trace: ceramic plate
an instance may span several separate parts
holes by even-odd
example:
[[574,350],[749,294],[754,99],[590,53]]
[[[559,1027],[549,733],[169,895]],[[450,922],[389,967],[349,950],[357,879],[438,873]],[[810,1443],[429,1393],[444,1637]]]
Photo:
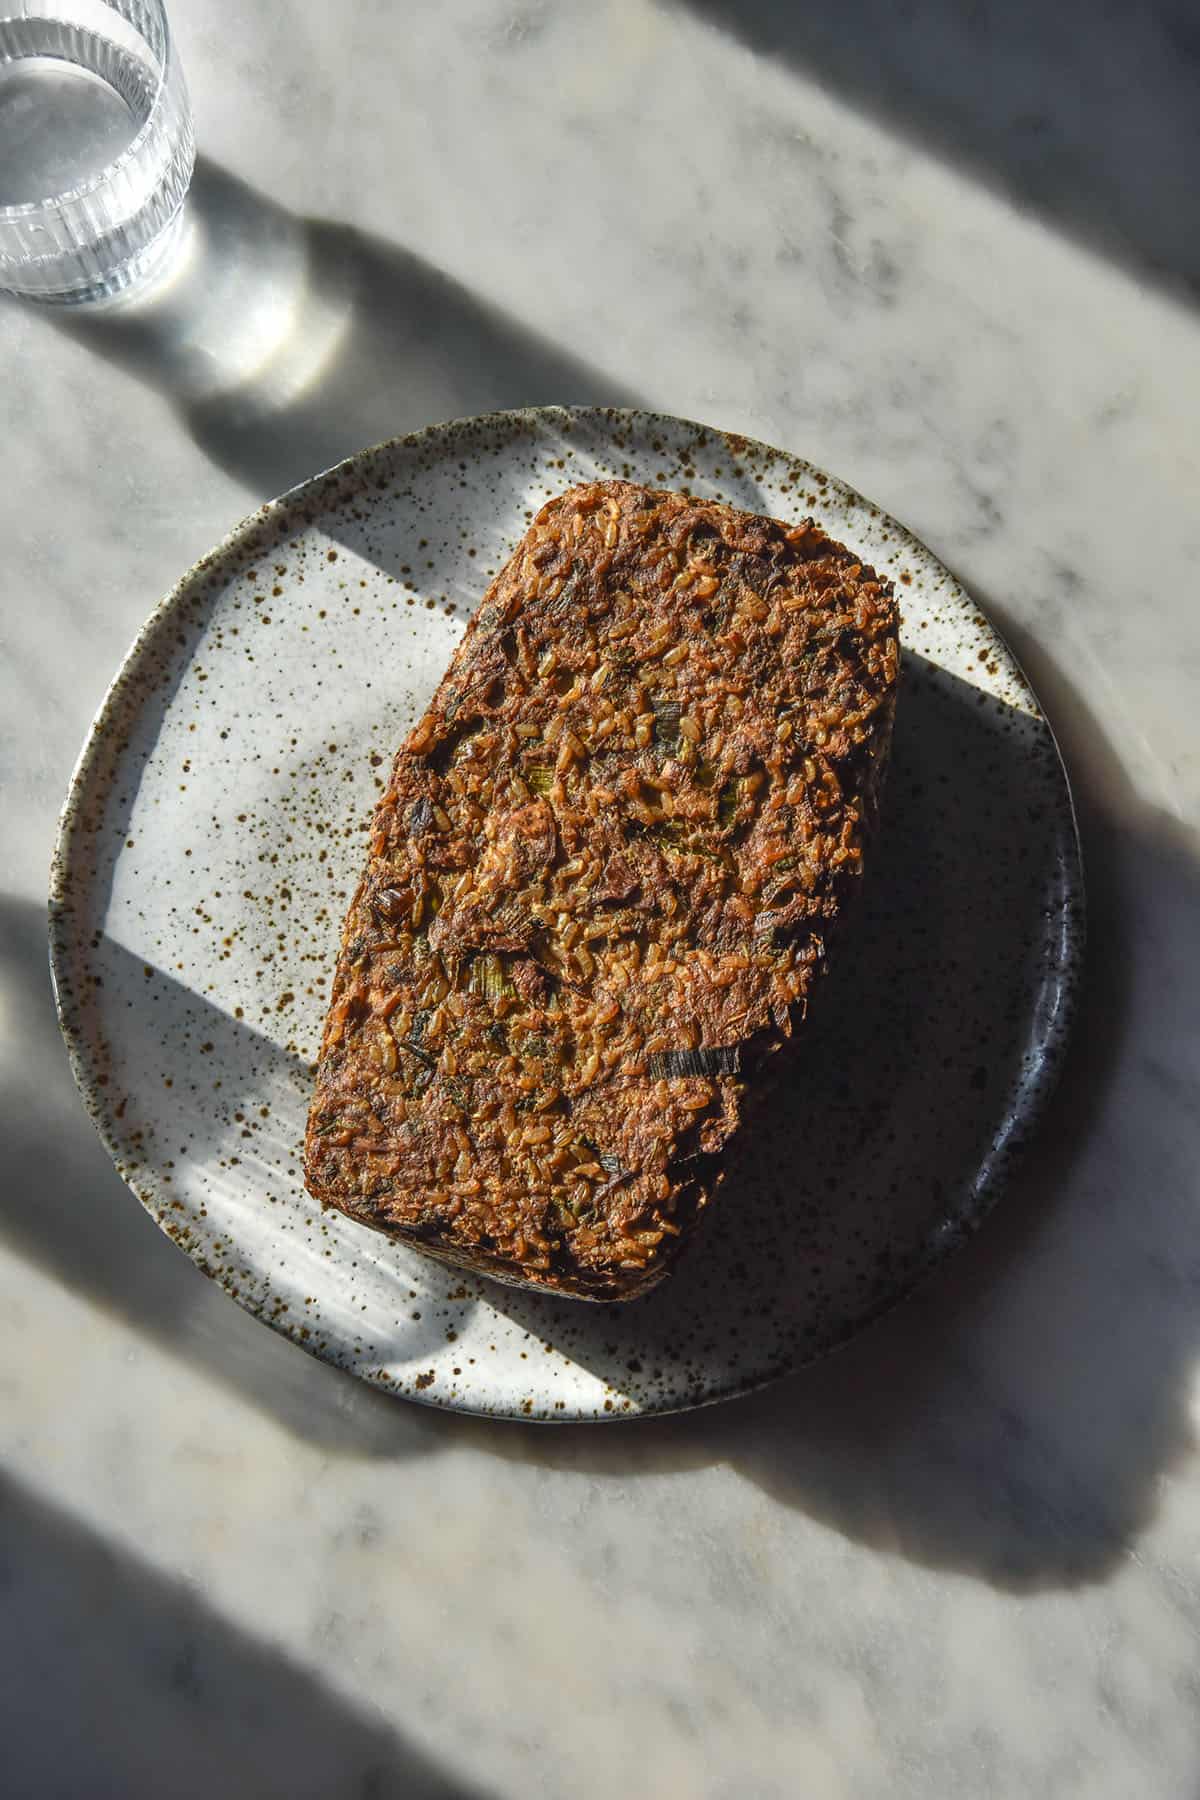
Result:
[[[912,535],[845,486],[789,454],[692,424],[635,412],[541,409],[455,422],[368,450],[262,509],[186,576],[140,632],[98,716],[76,770],[62,820],[51,898],[52,960],[63,1027],[84,1098],[123,1177],[168,1234],[243,1306],[314,1353],[398,1395],[468,1411],[545,1420],[589,1420],[681,1409],[747,1390],[831,1348],[900,1296],[974,1228],[996,1196],[1044,1098],[1062,1050],[1083,936],[1079,860],[1069,790],[1051,733],[1021,672],[981,612]],[[365,827],[395,747],[425,706],[474,605],[542,502],[574,480],[629,477],[793,520],[809,515],[896,582],[903,609],[904,670],[884,823],[864,906],[781,1100],[696,1254],[656,1293],[621,1308],[554,1300],[451,1272],[315,1204],[303,1189],[299,1148],[342,915],[365,852]]]

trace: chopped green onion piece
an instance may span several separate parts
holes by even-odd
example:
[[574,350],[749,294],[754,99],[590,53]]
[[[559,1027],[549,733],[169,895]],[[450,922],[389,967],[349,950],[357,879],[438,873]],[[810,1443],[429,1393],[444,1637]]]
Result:
[[734,822],[736,814],[748,791],[749,777],[739,776],[723,788],[718,800],[718,819],[721,826],[729,826]]
[[469,981],[470,991],[491,1001],[515,994],[515,988],[507,973],[502,959],[495,954],[487,953],[477,957],[472,965]]

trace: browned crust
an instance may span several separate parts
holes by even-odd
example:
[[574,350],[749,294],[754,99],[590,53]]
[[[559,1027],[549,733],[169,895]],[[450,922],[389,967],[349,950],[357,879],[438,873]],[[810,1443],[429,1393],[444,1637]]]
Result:
[[315,1198],[431,1253],[509,1280],[594,1299],[628,1299],[660,1280],[695,1227],[719,1177],[719,1154],[743,1116],[749,1087],[802,1015],[833,929],[859,880],[886,763],[898,670],[897,611],[890,586],[810,522],[791,527],[718,504],[609,481],[573,488],[544,507],[479,607],[426,714],[399,753],[374,822],[367,868],[346,919],[305,1144],[306,1181]]

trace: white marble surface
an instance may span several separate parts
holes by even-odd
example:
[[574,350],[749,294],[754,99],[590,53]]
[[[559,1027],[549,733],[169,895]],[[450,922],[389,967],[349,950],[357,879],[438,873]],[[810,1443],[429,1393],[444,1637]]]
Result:
[[[1076,4],[825,8],[655,4],[263,5],[231,11],[176,0],[203,151],[191,274],[166,312],[69,322],[6,308],[0,477],[5,589],[0,736],[7,839],[0,930],[4,1168],[0,1228],[4,1788],[16,1796],[745,1796],[1048,1795],[1176,1800],[1200,1779],[1200,1550],[1197,1002],[1200,282],[1190,228],[1200,42],[1187,5]],[[83,730],[126,643],[159,593],[253,503],[343,451],[393,430],[510,401],[630,398],[783,443],[842,475],[913,526],[995,612],[1040,684],[1077,782],[1091,880],[1094,955],[1077,1056],[1028,1172],[977,1242],[914,1301],[833,1362],[731,1408],[630,1428],[523,1431],[390,1404],[267,1334],[199,1275],[125,1195],[75,1100],[49,1006],[41,913],[54,818]]]

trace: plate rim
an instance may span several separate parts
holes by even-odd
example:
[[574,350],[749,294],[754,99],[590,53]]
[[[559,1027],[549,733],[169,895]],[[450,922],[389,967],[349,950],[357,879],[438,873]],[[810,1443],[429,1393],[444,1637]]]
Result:
[[[162,1232],[161,1220],[121,1169],[122,1155],[84,1033],[64,1001],[65,967],[79,941],[71,936],[64,891],[80,827],[83,796],[128,677],[161,624],[191,596],[200,577],[247,545],[248,538],[329,480],[367,465],[373,459],[490,426],[511,430],[521,422],[584,421],[634,429],[658,426],[726,440],[738,455],[759,450],[818,481],[828,494],[866,509],[970,601],[1004,651],[1047,734],[1058,779],[1056,789],[1062,839],[1069,858],[1063,912],[1070,911],[1072,925],[1054,970],[1058,978],[1056,1005],[1042,1038],[1061,1052],[1009,1118],[1007,1136],[1021,1134],[1020,1156],[1041,1126],[1058,1083],[1079,1005],[1080,978],[1087,955],[1088,921],[1084,862],[1074,793],[1059,741],[1024,667],[988,611],[916,533],[844,480],[796,453],[739,432],[644,408],[556,404],[503,409],[437,422],[366,445],[306,477],[247,513],[183,573],[152,607],[126,648],[90,721],[70,775],[55,826],[47,906],[49,969],[56,1013],[76,1088],[107,1155],[133,1197]],[[670,1416],[744,1397],[826,1359],[909,1300],[952,1255],[975,1237],[1007,1189],[1014,1171],[1007,1163],[976,1187],[976,1203],[964,1217],[942,1220],[927,1231],[901,1285],[882,1296],[813,1351],[781,1366],[696,1395],[627,1410],[529,1414],[514,1408],[491,1409],[432,1393],[397,1389],[373,1371],[349,1367],[326,1348],[297,1338],[277,1316],[230,1295],[244,1311],[310,1357],[393,1398],[468,1417],[530,1425],[602,1425]],[[188,1245],[178,1245],[202,1274],[201,1259]]]

